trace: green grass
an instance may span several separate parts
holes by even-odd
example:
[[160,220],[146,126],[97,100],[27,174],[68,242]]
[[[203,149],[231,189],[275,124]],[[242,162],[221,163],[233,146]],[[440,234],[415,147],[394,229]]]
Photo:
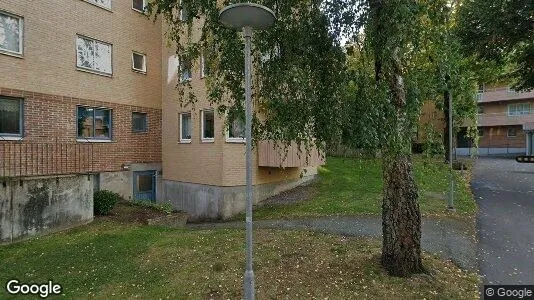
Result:
[[[105,221],[101,219],[91,224],[72,230],[6,246],[0,246],[0,259],[2,266],[0,281],[3,285],[13,277],[25,283],[44,283],[49,280],[62,284],[65,299],[91,298],[104,299],[114,298],[169,299],[242,299],[242,278],[244,267],[244,232],[240,230],[177,230]],[[434,256],[424,254],[424,263],[430,273],[406,278],[389,277],[379,265],[380,241],[372,239],[350,238],[307,232],[266,230],[255,230],[255,267],[257,299],[304,299],[329,297],[335,299],[472,299],[478,297],[478,276],[461,270],[449,262],[444,262]],[[3,287],[0,291],[0,299],[11,298]]]
[[[314,198],[294,204],[286,205],[267,205],[255,208],[254,214],[255,218],[262,219],[289,218],[334,215],[380,214],[382,199],[382,175],[380,159],[364,159],[329,157],[326,165],[319,169],[320,181],[314,184],[318,192]],[[461,217],[472,216],[476,211],[476,205],[473,199],[467,182],[457,171],[455,175],[456,182],[455,205],[458,212],[452,213],[446,210],[446,193],[448,189],[449,175],[448,167],[439,160],[414,156],[415,175],[419,190],[419,203],[423,215],[450,216],[457,216]],[[243,218],[241,214],[238,219]]]

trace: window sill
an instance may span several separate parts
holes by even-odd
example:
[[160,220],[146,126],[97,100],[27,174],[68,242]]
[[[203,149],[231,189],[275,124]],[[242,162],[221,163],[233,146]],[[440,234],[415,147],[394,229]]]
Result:
[[179,140],[179,143],[182,144],[191,144],[191,140]]
[[138,69],[132,68],[132,70],[134,73],[143,74],[141,75],[146,75],[147,73],[148,72]]
[[79,71],[88,73],[98,75],[105,77],[111,78],[114,76],[111,74],[104,73],[96,71],[95,71],[88,69],[77,67],[78,72]]
[[89,4],[100,8],[112,13],[113,12],[112,9],[98,4],[85,0],[82,0],[85,2]]
[[0,141],[22,141],[24,138],[21,136],[0,136]]
[[8,56],[14,57],[16,58],[23,59],[23,54],[14,53],[12,52],[0,49],[0,54],[2,54]]
[[98,139],[76,139],[77,142],[84,143],[110,143],[114,142],[112,140]]
[[214,140],[214,138],[210,138],[212,139],[201,139],[201,142],[204,143],[212,143],[216,142]]
[[146,131],[132,131],[133,134],[148,134],[148,130],[144,130]]
[[227,138],[226,141],[228,143],[245,144],[246,144],[246,139],[242,138]]
[[144,10],[140,10],[133,7],[131,9],[136,12],[137,12],[146,16],[147,15],[149,14]]

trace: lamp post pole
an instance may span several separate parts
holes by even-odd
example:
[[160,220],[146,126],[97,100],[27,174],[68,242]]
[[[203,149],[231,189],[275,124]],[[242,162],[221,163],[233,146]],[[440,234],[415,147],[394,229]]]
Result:
[[252,94],[251,49],[252,29],[265,29],[273,25],[276,20],[275,14],[268,8],[258,4],[252,3],[238,3],[227,6],[220,12],[219,17],[220,21],[225,27],[238,30],[242,30],[245,46],[245,110],[246,118],[245,129],[246,151],[245,155],[246,165],[246,267],[244,277],[244,299],[251,300],[255,299],[254,283],[255,281],[253,269],[253,255],[252,251],[253,245],[252,228],[252,204],[253,200],[252,179],[253,168],[252,165],[252,103],[251,94]]
[[252,245],[253,241],[252,234],[252,199],[253,195],[252,186],[252,121],[251,78],[251,45],[252,29],[248,25],[243,28],[243,34],[245,42],[245,107],[246,121],[245,128],[246,150],[246,235],[246,269],[244,277],[244,293],[245,299],[254,299],[254,274],[252,264]]

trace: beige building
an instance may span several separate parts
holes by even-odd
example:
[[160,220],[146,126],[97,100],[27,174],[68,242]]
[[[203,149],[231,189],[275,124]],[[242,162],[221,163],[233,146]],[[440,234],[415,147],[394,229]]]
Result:
[[[114,190],[126,198],[172,203],[176,208],[188,211],[193,218],[226,218],[244,209],[244,142],[241,124],[235,123],[229,131],[224,125],[226,120],[207,102],[203,62],[194,62],[190,68],[182,67],[164,37],[165,27],[160,18],[155,23],[143,13],[144,0],[41,0],[37,10],[33,1],[1,0],[0,5],[0,68],[3,74],[0,83],[0,155],[3,160],[0,175],[7,177],[89,173],[98,173],[97,188]],[[269,142],[260,142],[254,153],[254,167],[255,202],[312,179],[321,161],[316,153],[307,165],[291,151],[284,162]],[[194,107],[181,107],[176,86],[180,80],[189,80],[200,100]]]

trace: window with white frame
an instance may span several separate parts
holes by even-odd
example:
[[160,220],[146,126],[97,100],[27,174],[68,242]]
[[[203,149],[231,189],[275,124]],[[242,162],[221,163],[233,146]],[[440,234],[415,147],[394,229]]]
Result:
[[79,35],[76,42],[77,58],[77,66],[79,69],[88,70],[108,75],[112,75],[112,45],[107,43]]
[[144,73],[146,73],[146,55],[137,52],[133,52],[132,55],[132,69],[139,72]]
[[112,0],[83,0],[85,1],[98,6],[111,10],[112,6]]
[[19,98],[0,97],[0,141],[2,136],[7,136],[22,137],[23,133],[23,100]]
[[508,116],[514,116],[525,115],[530,113],[530,104],[528,103],[519,103],[517,104],[509,104],[508,107]]
[[132,0],[132,9],[140,12],[143,13],[145,12],[145,8],[147,4],[147,0]]
[[111,140],[111,129],[112,119],[111,109],[82,106],[77,106],[77,139],[92,139]]
[[185,143],[190,143],[191,141],[191,113],[180,113],[180,142]]
[[184,5],[182,1],[180,1],[180,21],[186,22],[188,17],[188,13],[187,9]]
[[0,10],[0,53],[8,54],[12,54],[20,56],[24,55],[23,54],[23,18]]
[[214,139],[214,111],[212,110],[202,110],[201,113],[201,134],[202,141],[213,141]]
[[180,64],[179,68],[180,74],[180,82],[186,82],[191,80],[192,76],[191,67],[191,63],[188,61],[181,61]]
[[238,117],[230,117],[228,121],[227,140],[229,142],[244,142],[245,140],[245,123],[243,119]]
[[205,62],[205,58],[204,54],[201,54],[200,59],[200,77],[203,78],[206,76]]
[[517,128],[508,128],[507,133],[507,137],[517,137]]

